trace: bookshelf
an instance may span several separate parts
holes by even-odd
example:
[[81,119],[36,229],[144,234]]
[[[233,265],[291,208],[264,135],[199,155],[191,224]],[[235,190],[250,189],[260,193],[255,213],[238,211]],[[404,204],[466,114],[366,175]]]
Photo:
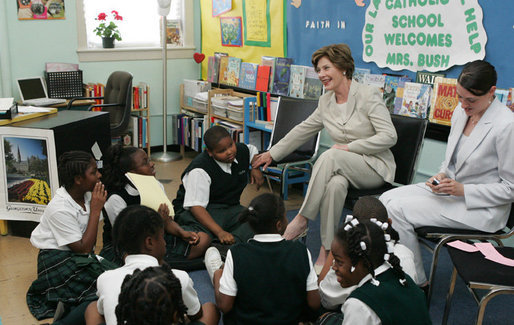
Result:
[[[212,103],[212,99],[221,96],[230,96],[244,99],[243,105],[250,105],[249,103],[256,101],[254,96],[248,94],[235,91],[232,89],[212,89],[208,91],[206,108],[193,106],[199,104],[191,104],[190,100],[187,103],[184,93],[184,85],[180,84],[180,113],[185,114],[192,119],[199,118],[203,119],[204,122],[201,130],[197,130],[191,126],[191,122],[186,126],[189,139],[181,141],[179,141],[181,154],[184,155],[186,145],[196,151],[201,151],[203,138],[202,136],[206,129],[209,128],[215,119],[222,122],[227,122],[234,125],[240,126],[244,133],[244,125],[245,121],[244,114],[244,106],[241,112],[242,116],[236,119],[225,115],[219,114],[215,112]],[[195,145],[187,145],[183,143],[193,144],[193,141],[197,141]]]
[[[149,86],[145,83],[141,83],[137,86],[134,86],[132,94],[132,106],[131,110],[132,120],[131,122],[132,126],[132,143],[129,144],[145,149],[149,157],[151,155],[150,116],[149,106],[150,92]],[[137,121],[139,125],[134,125]],[[123,143],[126,144],[123,140],[122,138]]]

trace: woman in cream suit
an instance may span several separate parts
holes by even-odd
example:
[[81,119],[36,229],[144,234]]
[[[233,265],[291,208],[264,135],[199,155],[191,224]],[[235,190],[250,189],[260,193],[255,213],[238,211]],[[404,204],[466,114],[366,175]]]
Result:
[[301,235],[307,228],[308,219],[314,220],[319,212],[321,219],[321,234],[322,244],[316,265],[323,265],[339,223],[348,189],[350,185],[360,189],[378,187],[387,182],[393,182],[395,171],[395,161],[389,148],[396,144],[397,136],[388,111],[378,88],[368,86],[352,81],[354,63],[349,47],[344,44],[334,44],[319,49],[312,55],[312,62],[326,91],[319,99],[318,107],[311,116],[291,130],[287,135],[267,152],[260,155],[252,167],[263,165],[265,169],[273,160],[279,161],[297,148],[320,130],[325,128],[335,144],[318,158],[314,166],[305,199],[299,213],[288,226],[283,237],[293,239]]
[[514,117],[511,111],[495,98],[497,74],[494,67],[485,61],[478,60],[465,65],[458,79],[457,92],[460,104],[455,108],[444,161],[438,174],[430,178],[426,183],[404,186],[384,193],[380,198],[386,207],[393,226],[400,234],[400,242],[410,248],[415,256],[416,271],[420,280],[427,284],[418,242],[414,229],[423,226],[434,226],[465,229],[473,229],[490,232],[495,232],[505,227],[514,197]]

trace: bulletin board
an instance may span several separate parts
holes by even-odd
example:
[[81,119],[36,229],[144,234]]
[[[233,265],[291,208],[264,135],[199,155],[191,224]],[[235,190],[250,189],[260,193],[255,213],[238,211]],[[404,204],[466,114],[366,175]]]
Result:
[[[232,0],[232,9],[217,16],[213,16],[213,0],[201,0],[202,49],[202,53],[207,57],[213,56],[215,52],[222,52],[232,56],[240,58],[245,62],[261,63],[261,56],[268,56],[283,57],[287,56],[285,18],[287,1],[271,0]],[[223,40],[226,46],[222,45],[222,34],[221,21],[228,21],[223,17],[241,17],[241,32],[237,35],[237,29],[225,27],[225,31],[229,30]],[[203,60],[202,65],[202,77],[206,80],[207,72],[207,60]],[[235,40],[228,42],[227,38]],[[239,46],[239,36],[241,41]]]
[[[363,51],[364,47],[363,36],[365,32],[366,16],[375,3],[382,5],[389,4],[406,3],[402,1],[388,0],[379,2],[358,0],[353,1],[313,0],[292,0],[286,2],[287,22],[287,50],[288,56],[294,59],[295,64],[311,65],[311,56],[314,51],[323,46],[335,43],[345,43],[350,46],[356,67],[367,68],[373,73],[391,73],[409,75],[414,81],[416,72],[409,70],[395,70],[380,67],[374,62],[366,62],[363,58]],[[486,34],[485,51],[485,59],[494,65],[498,73],[498,88],[508,88],[514,86],[514,66],[509,55],[514,52],[514,1],[497,1],[477,0],[483,12],[482,24]],[[448,77],[457,78],[463,65],[456,65],[442,70]],[[459,3],[467,3],[471,1],[459,1]],[[443,3],[446,1],[437,1],[436,3]],[[442,20],[447,24],[451,22]]]

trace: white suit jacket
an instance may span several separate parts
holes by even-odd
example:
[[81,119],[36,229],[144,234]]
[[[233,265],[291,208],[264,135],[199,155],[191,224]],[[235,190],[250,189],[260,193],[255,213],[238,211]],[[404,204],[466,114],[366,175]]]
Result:
[[485,231],[493,232],[501,229],[506,226],[511,204],[514,200],[514,115],[507,107],[495,99],[486,111],[456,155],[455,173],[450,172],[448,166],[468,118],[459,103],[452,116],[452,126],[449,134],[445,158],[440,171],[464,185],[464,196],[466,211],[457,205],[448,205],[447,209],[443,208],[443,215]]

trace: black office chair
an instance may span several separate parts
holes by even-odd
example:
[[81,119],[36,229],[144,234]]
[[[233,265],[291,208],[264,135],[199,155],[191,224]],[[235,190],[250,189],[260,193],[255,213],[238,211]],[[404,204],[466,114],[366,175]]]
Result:
[[[514,294],[514,267],[503,265],[486,259],[481,252],[468,253],[452,247],[448,247],[448,251],[451,259],[454,266],[452,274],[445,307],[442,325],[447,323],[451,305],[452,298],[458,273],[465,283],[477,303],[479,307],[476,319],[476,325],[482,324],[487,304],[493,298],[502,294]],[[496,247],[497,251],[502,255],[510,259],[514,259],[514,247]],[[485,241],[491,239],[489,235],[485,236],[468,236],[469,239]],[[475,290],[488,290],[480,299]]]
[[[448,228],[428,226],[421,227],[415,229],[420,243],[432,253],[432,262],[428,281],[430,286],[429,285],[427,296],[427,303],[430,304],[438,261],[440,251],[449,241],[471,239],[479,236],[485,240],[491,240],[496,242],[499,246],[503,246],[502,240],[514,234],[514,202],[511,206],[511,209],[506,228],[494,233],[479,231]],[[433,242],[436,245],[432,248]]]
[[119,136],[126,131],[129,124],[132,104],[132,82],[133,76],[129,72],[121,71],[114,71],[108,78],[105,88],[104,96],[100,97],[77,97],[73,98],[68,102],[67,109],[70,109],[74,101],[84,99],[103,99],[105,104],[97,104],[89,106],[87,110],[91,110],[96,107],[100,107],[102,111],[109,111],[110,121],[111,137]]
[[[313,162],[316,157],[319,144],[319,132],[307,141],[293,152],[280,161],[273,161],[271,165],[263,173],[269,181],[270,179],[281,182],[281,196],[287,200],[288,185],[296,183],[304,183],[304,192],[312,170]],[[268,150],[285,136],[290,130],[310,116],[316,109],[318,102],[317,100],[301,99],[289,97],[279,97],[277,110]]]
[[397,132],[397,143],[391,149],[395,160],[396,166],[395,178],[393,184],[387,183],[378,188],[372,189],[358,189],[351,187],[349,188],[345,203],[345,208],[352,210],[354,205],[359,198],[365,196],[377,196],[399,185],[406,185],[411,183],[415,175],[418,158],[421,150],[426,129],[428,122],[426,119],[422,119],[398,115],[391,115],[392,122]]

